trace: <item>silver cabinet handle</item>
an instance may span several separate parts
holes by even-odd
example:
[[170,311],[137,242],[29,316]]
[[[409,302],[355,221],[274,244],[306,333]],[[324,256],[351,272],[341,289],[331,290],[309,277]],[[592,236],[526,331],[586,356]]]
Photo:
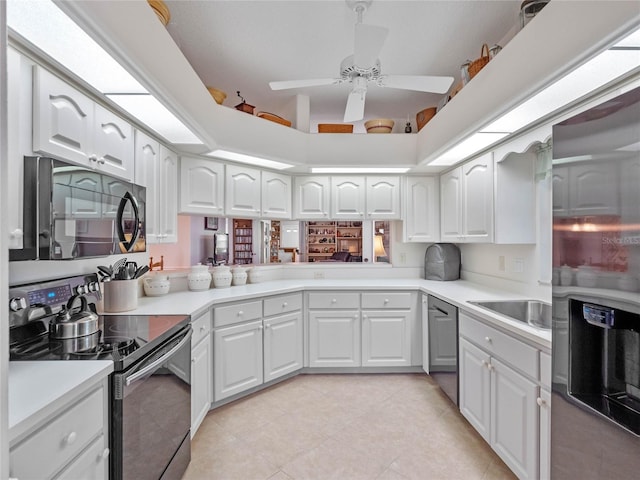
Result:
[[72,431],[64,438],[63,443],[67,445],[71,445],[76,441],[77,437],[77,433],[74,431]]
[[92,162],[97,162],[98,159],[96,155],[92,155],[87,158]]
[[103,165],[107,162],[106,161],[104,157],[101,157],[101,158],[97,160],[97,163],[101,165]]
[[243,311],[238,311],[237,315],[240,316],[244,315],[243,314]]
[[110,449],[108,447],[104,449],[99,456],[99,460],[106,460],[108,457],[110,453]]
[[487,336],[486,335],[485,340],[487,343],[491,343],[492,341],[491,337]]
[[546,407],[547,403],[545,400],[540,397],[539,396],[536,400],[537,405],[541,407]]
[[287,302],[283,302],[282,307],[285,308],[289,305],[288,304]]

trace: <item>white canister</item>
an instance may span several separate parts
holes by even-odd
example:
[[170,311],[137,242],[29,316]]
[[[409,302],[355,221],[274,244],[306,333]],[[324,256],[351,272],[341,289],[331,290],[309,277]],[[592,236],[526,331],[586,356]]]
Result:
[[209,267],[206,265],[198,264],[191,267],[191,271],[187,277],[189,290],[194,291],[201,291],[209,289],[211,284],[211,275],[208,270]]
[[164,295],[168,293],[170,289],[170,281],[167,275],[159,274],[151,275],[143,277],[143,285],[144,291],[146,296],[160,296]]
[[577,285],[581,287],[593,288],[596,287],[598,277],[596,268],[588,265],[582,265],[577,267],[576,281]]
[[231,268],[232,278],[232,283],[234,286],[241,285],[245,285],[247,281],[248,275],[246,268],[239,265]]
[[225,288],[230,286],[232,282],[232,275],[230,267],[223,265],[213,268],[213,282],[215,288]]
[[567,265],[565,265],[560,268],[560,285],[564,286],[568,286],[572,285],[573,277],[573,268]]
[[628,274],[624,274],[619,277],[618,282],[618,287],[622,290],[632,292],[636,291],[638,288],[638,277]]
[[249,282],[253,284],[258,283],[263,280],[262,279],[262,273],[258,268],[252,267],[251,269],[250,267],[248,274],[248,278]]

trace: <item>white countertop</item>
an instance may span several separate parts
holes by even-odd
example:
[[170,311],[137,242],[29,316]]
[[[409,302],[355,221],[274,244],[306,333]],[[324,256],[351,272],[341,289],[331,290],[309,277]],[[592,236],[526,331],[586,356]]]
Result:
[[498,314],[494,314],[482,308],[469,303],[471,301],[520,299],[531,298],[524,295],[502,290],[463,280],[442,282],[415,278],[411,279],[326,279],[318,280],[310,279],[276,280],[225,288],[213,288],[203,291],[180,291],[157,297],[139,297],[138,308],[125,313],[130,315],[163,314],[174,314],[197,315],[216,304],[251,299],[257,296],[263,296],[303,291],[326,290],[415,290],[437,296],[445,301],[468,311],[490,323],[528,340],[541,348],[551,350],[551,331],[539,329]]
[[8,390],[8,425],[10,442],[19,437],[52,414],[58,408],[81,390],[99,382],[113,371],[113,361],[83,360],[79,361],[9,361]]

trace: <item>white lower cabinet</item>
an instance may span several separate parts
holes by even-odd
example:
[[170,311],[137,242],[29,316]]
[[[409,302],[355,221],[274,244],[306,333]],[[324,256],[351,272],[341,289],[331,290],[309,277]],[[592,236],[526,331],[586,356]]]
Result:
[[214,344],[214,384],[213,401],[217,402],[283,376],[301,369],[303,365],[302,293],[272,296],[259,301],[243,302],[214,308]]
[[361,328],[360,312],[356,310],[342,311],[315,311],[309,312],[309,367],[359,367],[361,363]]
[[213,366],[211,331],[211,312],[207,311],[194,319],[192,323],[193,330],[191,356],[191,437],[193,437],[209,410],[212,402]]
[[9,473],[10,477],[20,479],[42,479],[46,478],[102,480],[108,478],[109,455],[108,408],[108,382],[106,378],[98,385],[74,398],[40,424],[34,427],[34,431],[22,438],[16,439],[10,446],[10,462]]
[[539,421],[539,385],[506,364],[513,359],[520,369],[537,378],[538,373],[537,350],[507,335],[461,314],[460,337],[459,343],[460,374],[460,412],[490,445],[515,474],[521,479],[535,479],[539,477],[540,426]]
[[417,306],[417,294],[412,292],[314,292],[308,294],[309,346],[309,367],[400,367],[421,365],[421,325],[416,314]]
[[540,460],[540,480],[546,480],[550,479],[551,461],[551,444],[550,440],[551,436],[551,395],[549,391],[545,389],[541,389],[539,398],[536,400],[540,408],[539,412],[540,430],[540,440],[539,444]]
[[218,401],[259,385],[263,383],[263,363],[262,320],[250,322],[214,330],[214,401]]

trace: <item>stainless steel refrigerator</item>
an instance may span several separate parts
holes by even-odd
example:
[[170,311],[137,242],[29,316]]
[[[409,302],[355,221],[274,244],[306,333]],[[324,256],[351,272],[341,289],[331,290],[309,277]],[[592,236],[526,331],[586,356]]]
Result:
[[640,479],[640,88],[636,88],[553,126],[553,302],[552,361],[553,365],[551,415],[551,479]]

